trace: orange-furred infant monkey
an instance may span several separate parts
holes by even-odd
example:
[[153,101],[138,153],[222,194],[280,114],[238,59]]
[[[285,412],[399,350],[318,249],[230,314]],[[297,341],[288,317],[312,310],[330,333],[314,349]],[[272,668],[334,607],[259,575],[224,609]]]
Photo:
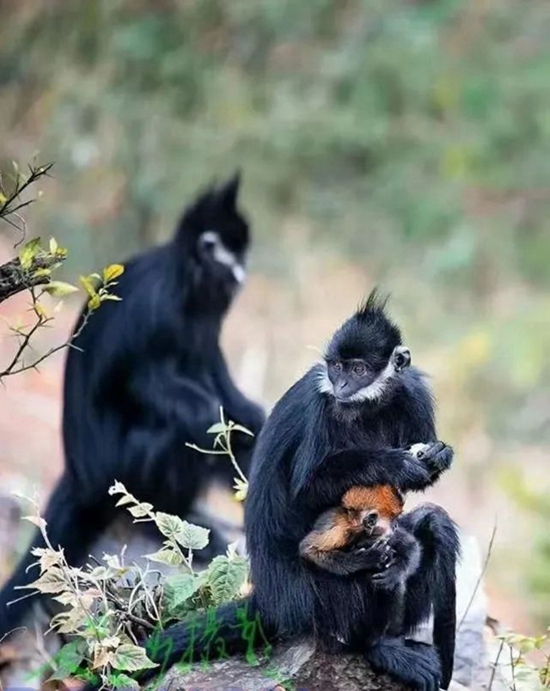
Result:
[[399,527],[397,521],[403,510],[404,500],[398,489],[390,485],[380,485],[371,487],[352,487],[343,497],[342,504],[323,512],[316,521],[312,529],[300,543],[300,555],[323,569],[339,575],[345,575],[379,567],[380,554],[378,550],[368,550],[376,543],[386,542],[385,570],[372,576],[373,585],[389,589],[402,584],[406,578],[418,565],[420,553],[418,544],[413,536]]

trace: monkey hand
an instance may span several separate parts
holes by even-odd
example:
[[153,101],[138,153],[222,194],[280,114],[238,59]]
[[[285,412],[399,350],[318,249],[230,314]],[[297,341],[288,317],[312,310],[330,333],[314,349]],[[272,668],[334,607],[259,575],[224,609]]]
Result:
[[377,572],[381,572],[385,570],[387,565],[393,560],[394,550],[386,540],[379,540],[369,547],[361,547],[353,552],[355,558],[361,565],[361,570],[367,570]]
[[424,463],[428,469],[432,477],[436,478],[451,466],[454,454],[453,448],[440,441],[423,444],[414,444],[409,448],[409,452],[418,460]]
[[377,589],[382,590],[392,590],[397,589],[404,579],[402,564],[394,560],[392,555],[382,570],[372,575],[371,580],[372,585]]

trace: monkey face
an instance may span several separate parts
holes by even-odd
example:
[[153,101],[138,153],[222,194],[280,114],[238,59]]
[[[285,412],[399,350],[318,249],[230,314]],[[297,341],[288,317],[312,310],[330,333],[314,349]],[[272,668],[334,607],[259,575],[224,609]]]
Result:
[[362,528],[365,534],[371,538],[378,539],[387,536],[391,531],[391,526],[392,522],[390,517],[383,515],[376,509],[372,509],[360,512],[360,519]]

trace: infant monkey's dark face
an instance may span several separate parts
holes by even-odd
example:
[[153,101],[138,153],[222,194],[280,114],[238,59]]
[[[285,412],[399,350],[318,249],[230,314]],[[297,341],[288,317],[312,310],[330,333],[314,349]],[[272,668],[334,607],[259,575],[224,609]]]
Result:
[[391,533],[392,525],[392,521],[390,517],[384,516],[376,509],[368,509],[361,512],[359,518],[365,535],[374,540],[387,536]]

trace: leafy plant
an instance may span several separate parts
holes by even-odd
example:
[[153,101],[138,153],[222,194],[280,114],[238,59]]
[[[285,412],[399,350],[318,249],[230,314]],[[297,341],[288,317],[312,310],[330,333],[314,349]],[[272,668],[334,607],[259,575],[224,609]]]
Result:
[[496,636],[500,643],[496,659],[493,663],[493,673],[487,689],[491,690],[495,678],[497,667],[506,678],[512,690],[516,691],[517,688],[537,690],[538,689],[550,689],[550,626],[543,635],[534,637],[509,632]]
[[[95,674],[106,687],[139,687],[129,674],[158,666],[147,655],[140,643],[155,631],[161,630],[171,621],[238,598],[246,584],[248,573],[248,562],[237,553],[235,546],[229,546],[227,554],[215,557],[204,571],[196,571],[193,563],[194,553],[208,546],[209,530],[172,515],[156,511],[150,503],[139,501],[118,481],[109,489],[109,495],[119,497],[116,506],[126,508],[136,523],[153,522],[163,538],[161,547],[154,553],[146,555],[149,564],[144,568],[135,563],[126,563],[124,548],[119,555],[104,555],[102,560],[80,567],[69,566],[62,549],[55,549],[48,538],[46,521],[39,515],[37,504],[33,501],[34,513],[25,518],[39,527],[46,546],[33,551],[40,573],[38,579],[24,588],[52,596],[63,607],[63,611],[53,617],[50,628],[70,638],[53,660],[54,671],[49,678],[55,681],[70,676],[85,679]],[[222,411],[221,422],[210,429],[215,435],[216,453],[226,453],[245,483],[246,479],[239,467],[231,449],[231,433],[235,431],[250,434],[248,430],[225,420]],[[156,564],[172,567],[175,573],[165,576],[155,568]],[[214,634],[217,625],[212,621]]]

